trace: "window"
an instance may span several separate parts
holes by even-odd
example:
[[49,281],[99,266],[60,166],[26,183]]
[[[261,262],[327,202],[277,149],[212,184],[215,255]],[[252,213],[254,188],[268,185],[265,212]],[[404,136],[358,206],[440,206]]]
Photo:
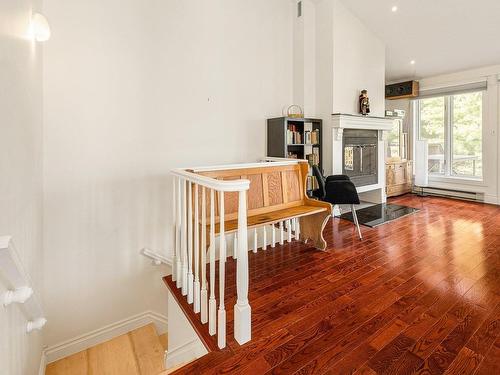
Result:
[[417,101],[418,125],[418,135],[419,139],[428,141],[428,171],[430,175],[436,175],[482,179],[482,118],[483,96],[482,91],[435,97],[421,99]]

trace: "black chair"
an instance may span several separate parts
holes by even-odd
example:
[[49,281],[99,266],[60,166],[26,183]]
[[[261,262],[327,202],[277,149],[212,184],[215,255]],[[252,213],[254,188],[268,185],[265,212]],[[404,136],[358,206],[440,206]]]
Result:
[[313,165],[312,170],[315,177],[318,183],[318,189],[313,191],[313,196],[320,200],[325,201],[334,205],[343,204],[347,204],[351,205],[351,210],[353,217],[360,239],[362,239],[360,228],[354,205],[360,203],[359,197],[356,188],[347,175],[333,175],[325,178],[317,165]]

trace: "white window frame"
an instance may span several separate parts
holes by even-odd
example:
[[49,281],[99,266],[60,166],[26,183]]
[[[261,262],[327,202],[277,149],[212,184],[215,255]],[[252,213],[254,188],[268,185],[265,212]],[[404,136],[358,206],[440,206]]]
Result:
[[[452,129],[453,125],[452,121],[453,115],[452,110],[453,112],[453,96],[461,94],[460,92],[455,92],[436,96],[444,98],[444,143],[444,173],[429,173],[429,180],[440,181],[448,181],[452,180],[468,182],[472,184],[478,183],[482,183],[484,179],[484,135],[486,94],[486,90],[476,90],[471,92],[482,92],[482,128],[481,149],[483,164],[482,176],[468,176],[453,174],[452,170],[453,150],[453,142]],[[414,128],[414,140],[421,140],[420,134],[421,126],[420,116],[421,114],[420,101],[427,98],[423,97],[413,101],[413,106],[414,120],[416,125]]]

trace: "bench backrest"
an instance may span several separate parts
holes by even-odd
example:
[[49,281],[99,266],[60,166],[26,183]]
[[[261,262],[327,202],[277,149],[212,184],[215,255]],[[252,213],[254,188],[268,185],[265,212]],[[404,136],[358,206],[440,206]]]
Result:
[[[246,179],[250,180],[250,187],[247,193],[247,200],[248,216],[262,214],[301,205],[303,204],[306,197],[305,190],[306,179],[308,172],[308,164],[305,160],[292,164],[275,166],[273,163],[266,163],[261,166],[256,167],[195,172],[205,176],[223,180]],[[238,202],[238,192],[224,193],[224,202],[225,220],[231,220],[237,218]],[[215,216],[219,217],[219,198],[216,194],[215,199],[216,204],[215,209]],[[209,216],[210,210],[210,194],[207,194],[207,216]],[[201,202],[201,192],[200,194],[200,204]]]

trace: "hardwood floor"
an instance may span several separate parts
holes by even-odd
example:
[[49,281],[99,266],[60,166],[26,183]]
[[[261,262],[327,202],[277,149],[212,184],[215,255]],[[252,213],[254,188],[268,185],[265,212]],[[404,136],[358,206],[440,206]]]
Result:
[[[158,375],[163,369],[164,349],[153,324],[150,324],[90,348],[47,365],[45,375],[51,375],[154,375]],[[166,342],[166,337],[161,340]]]
[[[215,337],[209,336],[206,325],[193,324],[213,351],[179,370],[175,374],[295,374],[500,374],[500,207],[441,198],[406,195],[389,201],[421,209],[418,213],[376,228],[362,227],[364,241],[359,241],[353,223],[337,219],[329,220],[324,234],[329,246],[325,253],[295,242],[256,253],[249,253],[250,275],[249,299],[252,309],[252,341],[240,347],[233,339],[233,306],[235,302],[235,262],[229,259],[226,265],[228,345],[223,351],[215,349]],[[192,321],[195,315],[167,276],[165,281]]]

